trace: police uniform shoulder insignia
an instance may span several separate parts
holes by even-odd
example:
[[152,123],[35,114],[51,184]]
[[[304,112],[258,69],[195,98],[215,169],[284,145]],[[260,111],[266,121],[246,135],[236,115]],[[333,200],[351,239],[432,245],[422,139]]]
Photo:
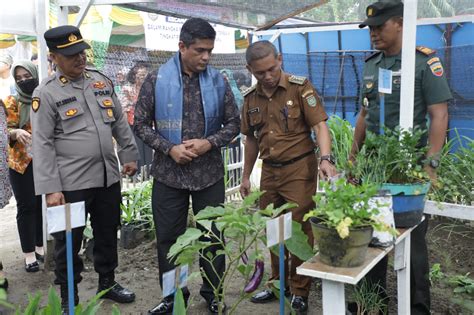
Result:
[[60,74],[59,78],[58,78],[61,83],[64,84],[68,83],[69,81],[65,76],[61,75]]
[[417,45],[416,50],[427,56],[434,54],[436,51],[427,47],[422,46],[418,46]]
[[291,75],[288,79],[288,80],[290,83],[294,83],[299,85],[303,85],[305,82],[306,81],[306,77],[299,76],[293,75]]
[[37,112],[40,106],[40,98],[38,97],[33,97],[32,100],[31,106],[34,112]]
[[365,60],[365,62],[369,61],[369,60],[378,55],[382,52],[380,51],[376,51],[378,52],[375,52],[367,57]]
[[256,85],[254,85],[250,87],[243,91],[242,94],[244,97],[251,93],[252,92],[256,89]]

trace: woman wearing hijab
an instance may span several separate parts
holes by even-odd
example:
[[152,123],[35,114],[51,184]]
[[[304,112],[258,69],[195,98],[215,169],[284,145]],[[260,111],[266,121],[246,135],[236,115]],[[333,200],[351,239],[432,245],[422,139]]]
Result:
[[31,149],[31,134],[30,111],[33,91],[38,85],[38,75],[37,68],[32,62],[24,60],[13,64],[12,69],[12,74],[14,78],[17,95],[6,97],[5,102],[8,113],[7,121],[10,138],[9,145],[9,169],[10,181],[17,204],[17,223],[22,250],[25,256],[25,270],[28,272],[35,272],[39,271],[39,265],[38,261],[44,261],[44,256],[42,228],[42,211],[41,196],[35,196]]

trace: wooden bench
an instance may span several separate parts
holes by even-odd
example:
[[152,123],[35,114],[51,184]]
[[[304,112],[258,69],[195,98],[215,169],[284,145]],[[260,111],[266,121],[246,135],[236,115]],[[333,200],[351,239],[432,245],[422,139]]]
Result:
[[410,314],[410,242],[411,232],[415,227],[407,229],[398,229],[399,235],[396,240],[395,245],[385,248],[377,248],[369,247],[364,263],[360,267],[348,268],[343,268],[333,267],[322,263],[318,254],[297,268],[297,274],[318,278],[322,279],[322,303],[324,315],[342,315],[346,314],[344,284],[356,284],[384,257],[395,247],[394,269],[397,271],[398,314]]

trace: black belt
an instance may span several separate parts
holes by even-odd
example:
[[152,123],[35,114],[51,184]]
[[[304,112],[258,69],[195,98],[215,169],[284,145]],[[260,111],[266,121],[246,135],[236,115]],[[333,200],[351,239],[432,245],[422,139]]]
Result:
[[269,160],[267,159],[263,160],[263,163],[270,166],[278,168],[288,165],[289,165],[308,156],[312,154],[314,154],[314,150],[309,151],[299,156],[294,158],[287,161],[281,162]]

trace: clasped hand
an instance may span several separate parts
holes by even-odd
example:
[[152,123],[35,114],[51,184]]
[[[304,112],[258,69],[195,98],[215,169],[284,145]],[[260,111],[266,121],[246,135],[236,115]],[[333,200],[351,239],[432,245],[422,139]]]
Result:
[[190,162],[194,159],[204,154],[211,149],[211,143],[206,139],[191,139],[189,140],[184,140],[182,144],[176,145],[171,148],[169,154],[176,163],[181,164],[186,164]]

